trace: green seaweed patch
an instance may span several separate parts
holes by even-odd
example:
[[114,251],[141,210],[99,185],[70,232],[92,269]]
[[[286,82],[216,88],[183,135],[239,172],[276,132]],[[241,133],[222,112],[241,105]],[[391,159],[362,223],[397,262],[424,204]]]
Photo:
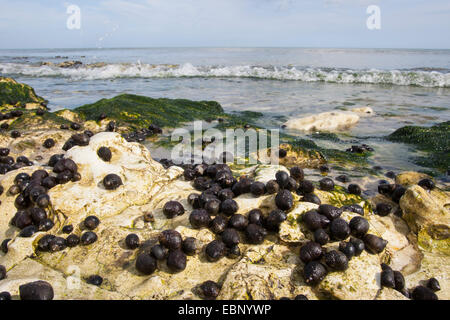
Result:
[[34,129],[45,128],[59,128],[61,124],[70,124],[70,121],[51,112],[44,112],[44,114],[38,117],[35,110],[19,109],[23,111],[23,115],[20,117],[15,119],[10,125],[10,130],[30,129],[30,128]]
[[309,135],[309,136],[314,139],[330,141],[335,142],[337,143],[342,142],[339,138],[337,134],[330,132],[316,132]]
[[84,120],[92,120],[97,121],[100,114],[105,113],[109,119],[117,121],[122,125],[127,125],[135,129],[145,127],[151,124],[155,124],[161,127],[167,127],[174,128],[183,123],[196,120],[202,120],[213,119],[224,115],[224,111],[218,102],[212,101],[193,101],[185,99],[172,99],[162,98],[156,99],[148,97],[129,94],[123,94],[110,99],[102,99],[92,104],[87,104],[74,109],[73,111],[80,115]]
[[33,88],[28,85],[21,83],[19,83],[14,80],[10,78],[0,77],[0,105],[10,104],[11,105],[15,105],[18,103],[22,104],[31,103],[41,103],[46,101],[41,97],[36,94]]
[[428,153],[428,157],[416,157],[412,159],[416,164],[437,169],[442,172],[446,170],[450,165],[450,120],[430,127],[410,126],[401,127],[385,138],[388,140],[394,142],[399,142],[409,144],[414,146],[419,150],[424,151]]

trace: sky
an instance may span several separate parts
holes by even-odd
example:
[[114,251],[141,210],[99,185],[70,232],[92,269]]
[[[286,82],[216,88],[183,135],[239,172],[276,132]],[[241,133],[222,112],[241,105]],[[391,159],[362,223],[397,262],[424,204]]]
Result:
[[[120,47],[310,47],[403,48],[427,48],[450,49],[450,1],[446,0],[222,0],[107,0],[100,1],[84,0],[59,1],[55,0],[0,0],[0,49],[45,48],[97,48]],[[369,30],[366,23],[370,15],[365,11],[369,5],[377,5],[380,9],[380,30]],[[80,9],[80,29],[68,29],[67,22],[71,15],[66,9],[73,4]]]

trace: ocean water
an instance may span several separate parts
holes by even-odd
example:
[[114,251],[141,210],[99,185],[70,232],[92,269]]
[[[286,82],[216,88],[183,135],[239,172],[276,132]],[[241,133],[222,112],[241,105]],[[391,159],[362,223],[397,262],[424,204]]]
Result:
[[[279,48],[148,48],[144,49],[72,49],[0,50],[0,74],[31,85],[38,94],[48,99],[50,109],[72,108],[123,93],[131,93],[155,97],[184,98],[196,100],[216,100],[228,111],[250,110],[263,112],[265,116],[263,122],[267,127],[279,127],[288,119],[328,111],[370,106],[375,112],[374,116],[361,118],[360,123],[340,136],[347,142],[336,147],[344,150],[355,143],[366,143],[374,147],[376,151],[371,161],[373,165],[380,165],[387,170],[423,170],[412,163],[413,149],[405,145],[386,142],[382,137],[405,125],[430,125],[450,119],[450,50],[353,49]],[[58,63],[70,60],[82,61],[82,65],[76,68],[61,68],[54,65],[42,65],[43,62]],[[315,141],[321,145],[328,146],[334,143],[324,141]]]

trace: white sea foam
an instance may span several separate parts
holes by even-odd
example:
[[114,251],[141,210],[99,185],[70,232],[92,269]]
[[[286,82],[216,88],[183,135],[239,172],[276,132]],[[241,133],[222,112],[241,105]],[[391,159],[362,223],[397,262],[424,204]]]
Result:
[[354,83],[405,85],[412,85],[424,87],[450,87],[450,72],[430,70],[379,70],[375,69],[363,70],[320,68],[281,67],[267,66],[195,66],[189,63],[181,65],[154,65],[137,63],[131,64],[109,64],[99,67],[81,66],[77,68],[61,68],[56,66],[23,64],[19,63],[0,63],[0,74],[11,76],[18,75],[36,77],[62,77],[74,80],[94,80],[124,78],[171,78],[194,77],[251,78],[262,79],[304,81],[309,82]]

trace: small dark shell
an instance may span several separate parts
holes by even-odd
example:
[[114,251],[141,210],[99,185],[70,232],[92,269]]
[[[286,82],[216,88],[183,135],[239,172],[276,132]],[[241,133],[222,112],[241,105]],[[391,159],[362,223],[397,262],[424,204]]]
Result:
[[229,216],[237,212],[239,207],[238,206],[237,202],[232,199],[227,199],[221,203],[220,209],[222,213]]
[[347,189],[348,193],[357,195],[361,195],[362,190],[361,189],[359,186],[360,185],[354,184],[349,184],[348,188]]
[[320,189],[326,191],[330,191],[334,190],[334,185],[335,187],[333,180],[330,178],[324,178],[319,181],[320,187]]
[[97,154],[103,161],[108,162],[111,160],[112,156],[111,150],[107,147],[103,147],[105,146],[101,147],[97,150]]
[[88,284],[91,284],[96,286],[100,286],[103,282],[103,278],[101,276],[97,275],[92,275],[88,277],[86,281],[87,281]]
[[318,206],[317,212],[322,215],[323,215],[329,219],[330,221],[339,217],[340,217],[343,211],[342,209],[328,204],[322,204]]
[[269,180],[266,184],[265,188],[266,188],[267,193],[272,194],[279,193],[277,192],[281,189],[276,181],[277,180]]
[[11,295],[9,292],[5,291],[1,292],[0,293],[0,301],[12,300]]
[[163,230],[159,236],[159,243],[167,248],[171,250],[176,250],[181,248],[182,242],[182,237],[180,233],[178,231],[174,230]]
[[265,191],[265,184],[257,181],[257,182],[252,183],[250,190],[253,195],[257,197],[264,195]]
[[306,283],[311,285],[315,285],[319,283],[324,279],[327,274],[327,270],[324,265],[317,261],[312,261],[307,263],[304,267],[303,274],[304,279]]
[[188,237],[184,239],[182,243],[182,249],[185,254],[191,256],[197,253],[199,246],[197,239],[193,237]]
[[439,282],[436,278],[430,278],[427,282],[427,287],[430,289],[434,292],[441,290],[441,288]]
[[91,216],[86,217],[83,222],[84,227],[89,230],[94,230],[100,224],[100,220],[95,216],[91,215]]
[[264,222],[263,220],[264,220],[262,211],[259,209],[252,209],[248,214],[248,222],[251,223],[255,224],[260,225],[262,226]]
[[301,199],[302,202],[307,202],[314,203],[320,205],[321,203],[321,201],[319,197],[312,193],[307,193],[309,194],[305,194]]
[[353,244],[349,241],[350,242],[340,242],[339,246],[339,250],[347,256],[348,260],[351,260],[352,257],[355,256],[355,252],[356,250]]
[[66,239],[66,243],[68,247],[73,247],[77,246],[80,242],[80,237],[74,234],[70,234]]
[[376,206],[376,214],[380,216],[386,216],[390,214],[392,210],[392,206],[390,204],[386,203],[378,203]]
[[159,260],[163,260],[167,258],[169,251],[167,248],[160,244],[155,244],[151,249],[151,254],[155,259]]
[[264,240],[265,236],[266,238],[267,233],[266,229],[261,226],[254,224],[249,224],[246,229],[245,232],[246,238],[249,243],[254,244],[261,244]]
[[433,181],[433,180],[426,178],[427,179],[423,179],[418,182],[418,185],[422,187],[422,188],[426,190],[430,190],[434,189],[435,185]]
[[49,241],[48,248],[50,252],[55,252],[63,250],[67,247],[66,241],[67,240],[61,237],[55,237]]
[[323,254],[323,250],[320,244],[312,241],[309,241],[300,248],[300,258],[303,263],[307,263],[311,261],[319,260],[322,256]]
[[402,291],[405,287],[405,281],[404,277],[401,272],[397,271],[394,271],[395,289],[398,291]]
[[293,207],[293,198],[291,192],[287,190],[280,190],[275,197],[275,203],[278,208],[282,210],[288,211],[289,210]]
[[205,209],[194,209],[191,213],[189,217],[189,221],[192,227],[196,229],[199,229],[203,227],[208,227],[211,221],[211,217]]
[[38,233],[38,228],[35,227],[37,226],[31,225],[30,225],[21,230],[19,234],[19,237],[23,237],[27,238],[33,236],[37,231]]
[[49,250],[49,244],[52,239],[56,237],[53,235],[47,234],[49,235],[45,235],[38,240],[37,246],[39,250],[44,252]]
[[84,232],[81,236],[80,241],[83,245],[89,245],[97,241],[98,237],[97,237],[96,233],[95,233],[91,231],[86,231],[88,232]]
[[218,240],[214,240],[208,244],[205,249],[205,252],[208,260],[212,262],[217,261],[220,259],[225,255],[226,251],[226,246],[222,241]]
[[285,212],[281,210],[274,210],[269,213],[269,214],[265,220],[265,225],[268,230],[274,231],[278,231],[280,224],[287,219],[287,216]]
[[430,289],[426,287],[422,286],[418,286],[413,290],[411,295],[413,300],[438,300],[438,298],[436,294]]
[[287,172],[283,171],[277,171],[275,175],[276,181],[281,189],[283,189],[287,186],[289,178],[289,174]]
[[346,183],[350,181],[349,177],[346,175],[340,175],[336,177],[336,180],[343,183]]
[[231,259],[235,259],[241,256],[241,252],[239,246],[240,245],[235,245],[230,248],[228,248],[228,250],[227,257]]
[[314,241],[320,244],[320,245],[324,245],[330,241],[330,237],[329,236],[324,229],[320,228],[314,231]]
[[383,270],[381,273],[380,279],[382,287],[395,288],[395,282],[394,271],[390,270]]
[[62,232],[66,234],[70,234],[73,230],[74,229],[73,225],[67,225],[62,228]]
[[52,286],[46,281],[40,280],[28,283],[19,286],[19,294],[21,300],[52,300],[54,296],[54,292]]
[[397,185],[394,190],[392,194],[392,200],[397,203],[399,203],[400,200],[403,195],[405,194],[406,190],[407,189],[400,185]]
[[218,194],[218,197],[220,201],[224,201],[228,199],[232,199],[234,198],[234,194],[230,188],[226,188],[221,190],[220,190]]
[[220,286],[215,282],[208,280],[210,281],[206,281],[200,285],[200,289],[203,295],[206,299],[216,299],[220,292]]
[[330,235],[332,239],[339,240],[345,240],[350,234],[350,229],[349,225],[344,219],[338,218],[331,221],[330,226]]
[[149,254],[145,253],[141,253],[143,254],[138,255],[135,266],[138,271],[143,274],[148,275],[152,274],[156,269],[157,267],[157,263],[155,259]]
[[308,296],[302,295],[304,294],[300,294],[296,296],[295,295],[294,300],[305,300],[303,301],[310,300],[306,297]]
[[325,258],[326,265],[335,270],[342,271],[346,270],[348,267],[348,259],[346,255],[339,251],[334,250],[327,252],[324,257],[326,257]]
[[365,247],[364,242],[360,239],[351,237],[350,241],[353,245],[355,249],[355,256],[358,256],[364,251]]
[[351,232],[351,233],[354,237],[361,238],[368,232],[369,228],[370,227],[368,222],[365,218],[358,216],[351,218],[349,225]]
[[240,238],[239,233],[234,229],[228,228],[224,230],[224,231],[221,235],[222,240],[225,244],[226,246],[230,248],[240,243]]
[[328,218],[320,214],[316,211],[315,210],[311,210],[302,215],[302,220],[305,224],[309,230],[314,231],[320,228],[325,228],[329,225],[330,221]]
[[239,231],[244,231],[248,224],[249,223],[247,217],[244,216],[240,214],[233,214],[230,218],[228,222],[228,226],[231,228],[233,228]]
[[171,252],[170,250],[167,259],[167,265],[171,271],[175,272],[179,272],[184,270],[186,267],[187,259],[186,255],[183,251],[179,250],[172,250]]
[[298,166],[295,166],[290,169],[290,176],[295,179],[295,180],[300,181],[304,179],[304,173],[303,169]]
[[385,240],[377,236],[370,234],[366,234],[363,238],[366,250],[374,254],[378,254],[382,252],[386,246],[388,242]]
[[211,221],[210,226],[209,226],[212,232],[216,234],[221,234],[225,229],[228,223],[227,219],[224,216],[218,215]]
[[201,194],[193,193],[189,195],[187,199],[188,203],[195,209],[197,209],[201,208],[200,195]]
[[314,185],[311,181],[307,180],[302,180],[304,181],[300,181],[299,184],[298,189],[297,189],[299,193],[305,195],[311,193],[313,193],[315,189]]
[[185,210],[183,206],[180,202],[176,201],[169,201],[167,202],[166,202],[163,208],[163,212],[166,217],[170,219],[184,214]]
[[134,249],[138,248],[140,244],[140,240],[138,235],[133,233],[132,234],[128,234],[125,239],[125,243],[128,249],[134,250]]
[[205,203],[204,208],[208,213],[210,215],[216,215],[219,213],[220,209],[221,201],[217,199],[211,199]]
[[112,190],[116,189],[121,185],[123,185],[123,183],[121,179],[118,175],[114,174],[109,174],[104,177],[103,182],[104,187],[108,190]]

